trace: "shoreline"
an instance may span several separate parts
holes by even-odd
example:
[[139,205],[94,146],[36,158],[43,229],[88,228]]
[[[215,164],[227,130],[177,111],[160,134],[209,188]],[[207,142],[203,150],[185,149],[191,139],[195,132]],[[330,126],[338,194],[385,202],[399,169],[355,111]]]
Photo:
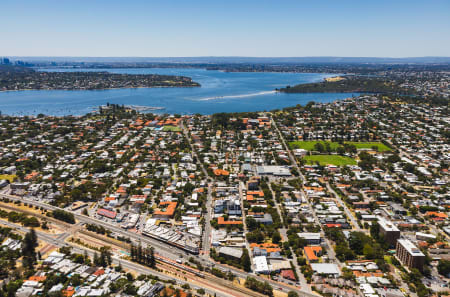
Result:
[[[24,117],[28,116],[35,117],[39,114],[42,114],[47,117],[55,117],[59,118],[68,117],[81,117],[93,112],[96,112],[99,107],[105,105],[98,105],[100,106],[87,107],[91,110],[82,114],[70,114],[58,115],[42,113],[30,114],[22,114],[20,115],[16,114],[0,113],[0,117],[5,116],[20,117]],[[158,114],[158,111],[165,113],[166,107],[152,106],[148,106],[124,105],[129,108],[134,109],[138,112],[143,113],[147,113]],[[357,96],[364,95],[363,93],[348,93],[349,96],[345,98],[337,98],[332,101],[328,102],[322,102],[314,101],[314,102],[323,104],[327,104],[332,103],[336,101],[345,100],[354,96],[359,97]],[[273,112],[279,108],[274,108],[270,110],[245,111],[233,112],[234,111],[224,112],[227,113],[232,113],[261,112]],[[178,114],[190,116],[198,113],[199,112],[178,113]],[[286,106],[282,108],[291,108],[302,104],[293,104],[295,105]],[[213,113],[200,113],[203,115],[212,115],[221,112],[215,112]],[[138,110],[133,107],[139,107],[137,108],[143,110]],[[307,103],[303,104],[306,105]]]
[[31,91],[99,91],[110,90],[131,89],[142,89],[163,88],[194,88],[201,87],[201,85],[197,86],[163,86],[143,87],[124,87],[112,88],[92,89],[60,89],[56,88],[46,89],[28,89],[8,90],[0,90],[0,93],[5,92],[10,92]]
[[[116,103],[128,105],[145,105],[162,107],[174,111],[174,113],[189,114],[201,113],[204,114],[211,114],[219,112],[222,109],[220,105],[216,107],[215,101],[219,104],[226,103],[230,98],[230,102],[236,102],[236,98],[244,98],[249,100],[243,100],[243,106],[234,108],[227,108],[228,112],[248,112],[279,109],[307,103],[307,101],[326,102],[348,98],[356,94],[349,92],[348,94],[336,93],[336,96],[325,94],[321,95],[312,93],[306,96],[304,101],[302,96],[292,96],[295,102],[290,102],[290,99],[278,99],[282,92],[275,89],[263,89],[247,92],[239,89],[242,93],[235,95],[230,88],[226,93],[220,87],[221,92],[203,92],[194,87],[202,87],[203,83],[198,85],[180,86],[126,87],[97,89],[31,89],[9,90],[1,90],[0,95],[3,94],[7,98],[23,97],[25,98],[32,94],[30,98],[43,98],[44,106],[39,102],[30,102],[30,107],[20,106],[14,107],[13,101],[5,102],[5,111],[1,106],[0,109],[3,114],[18,115],[36,115],[40,113],[48,115],[58,116],[73,115],[83,115],[90,112],[92,108],[96,108],[108,101],[113,100],[115,92],[101,92],[109,90],[118,92],[129,95],[118,96],[121,97],[136,94],[137,97],[139,94],[132,91],[118,91],[125,89],[147,89],[143,95],[148,95],[148,100],[129,100],[115,101]],[[181,109],[158,100],[154,101],[151,95],[151,89],[170,89],[179,88],[180,92],[175,90],[160,91],[161,94],[178,94],[176,101],[191,100],[198,103],[186,109]],[[50,105],[45,97],[55,93],[56,99],[59,96],[68,96],[75,99],[80,95],[91,98],[92,105],[83,109],[84,104],[80,107],[75,103],[68,103],[58,108]],[[291,80],[297,80],[301,83],[308,83],[321,81],[329,77],[337,76],[336,74],[328,73],[315,73],[314,77],[309,77],[306,72],[306,76],[290,76]],[[185,98],[178,96],[183,93],[195,94],[197,96]],[[48,91],[46,92],[9,93],[7,92],[18,92],[20,91]],[[264,100],[265,106],[259,106],[259,100]],[[254,99],[254,102],[250,102],[250,98],[259,98],[268,98],[266,99]],[[159,113],[158,110],[147,110],[154,113]],[[283,83],[283,79],[278,79],[278,84]],[[223,93],[223,95],[214,96],[214,93]],[[205,102],[205,107],[201,107],[200,102]],[[72,92],[50,92],[52,91],[74,91]],[[97,92],[75,92],[77,91],[99,91]],[[193,92],[181,90],[186,90],[191,89]],[[105,99],[104,102],[96,99]],[[303,77],[307,78],[301,82]],[[46,94],[44,97],[39,94]],[[276,100],[271,103],[271,99]],[[250,105],[245,108],[245,104]],[[210,86],[205,84],[206,88]],[[279,104],[277,100],[281,100]],[[211,93],[212,96],[207,96]]]

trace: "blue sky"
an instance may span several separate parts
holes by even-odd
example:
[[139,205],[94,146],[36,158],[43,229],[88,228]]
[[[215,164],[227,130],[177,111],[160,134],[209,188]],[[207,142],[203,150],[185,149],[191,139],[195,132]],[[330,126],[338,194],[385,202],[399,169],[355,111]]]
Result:
[[267,1],[263,0],[218,1],[214,0],[163,0],[159,1],[109,0],[102,1],[66,0],[2,0],[0,4],[0,56],[137,56],[144,57],[217,56],[293,57],[310,56],[405,57],[422,56],[450,56],[450,1],[357,0],[353,1],[339,0],[328,1],[320,0]]

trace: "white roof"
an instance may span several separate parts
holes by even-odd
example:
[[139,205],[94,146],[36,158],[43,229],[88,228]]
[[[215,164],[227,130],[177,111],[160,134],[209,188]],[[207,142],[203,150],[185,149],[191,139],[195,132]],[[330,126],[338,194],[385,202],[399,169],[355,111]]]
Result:
[[265,174],[282,175],[286,176],[290,176],[291,174],[289,169],[284,166],[268,165],[270,166],[259,166],[257,167],[257,171],[258,175]]
[[378,217],[378,222],[381,227],[386,231],[399,231],[399,229],[391,222],[387,220],[382,217]]
[[232,256],[236,258],[240,258],[241,257],[243,253],[242,249],[235,248],[224,246],[219,248],[219,253],[220,253]]
[[433,239],[437,237],[434,235],[420,232],[416,232],[416,238],[422,237],[427,238]]
[[425,256],[420,250],[420,249],[415,246],[412,242],[406,239],[399,239],[398,242],[401,245],[413,256]]
[[303,232],[301,233],[297,233],[298,236],[305,239],[314,240],[320,240],[321,236],[320,233],[313,233],[307,232]]
[[328,263],[311,263],[311,267],[313,270],[315,272],[319,274],[331,274],[340,275],[340,271],[337,265],[336,264]]
[[66,257],[65,256],[65,254],[54,251],[50,254],[49,253],[49,257],[62,258]]
[[269,266],[268,268],[267,260],[265,256],[258,256],[253,258],[253,261],[255,265],[255,272],[259,273],[264,273],[269,271]]

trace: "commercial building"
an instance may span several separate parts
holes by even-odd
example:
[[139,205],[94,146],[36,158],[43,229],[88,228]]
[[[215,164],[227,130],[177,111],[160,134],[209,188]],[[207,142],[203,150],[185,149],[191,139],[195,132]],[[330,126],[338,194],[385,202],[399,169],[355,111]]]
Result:
[[265,175],[280,176],[291,176],[290,170],[285,166],[258,166],[257,169],[257,174],[261,176]]
[[297,233],[297,235],[301,238],[305,239],[308,245],[320,245],[321,243],[321,234],[319,233],[301,232],[303,233]]
[[331,277],[338,277],[340,276],[340,272],[339,268],[336,264],[328,263],[313,263],[312,262],[311,267],[314,272],[315,273],[319,275],[323,275]]
[[115,219],[117,215],[118,214],[114,211],[112,211],[105,209],[101,208],[103,209],[98,209],[97,213],[98,215],[106,217],[111,219]]
[[220,247],[219,250],[219,256],[224,256],[222,257],[228,258],[234,260],[240,260],[243,254],[243,250],[238,248],[226,247]]
[[425,255],[410,241],[405,239],[398,239],[396,247],[396,253],[398,258],[402,263],[410,268],[416,268],[422,271],[425,259]]
[[254,257],[253,260],[255,267],[254,273],[268,274],[270,271],[268,266],[267,259],[265,256],[256,256],[258,257]]
[[416,239],[426,241],[431,240],[435,240],[436,238],[436,236],[434,235],[420,232],[416,232]]

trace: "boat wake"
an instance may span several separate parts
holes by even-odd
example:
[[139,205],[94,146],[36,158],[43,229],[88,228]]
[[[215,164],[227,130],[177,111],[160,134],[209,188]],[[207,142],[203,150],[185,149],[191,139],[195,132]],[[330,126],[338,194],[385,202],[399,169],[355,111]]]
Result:
[[276,93],[276,91],[264,91],[260,92],[247,94],[234,95],[220,96],[209,97],[198,99],[196,100],[199,101],[207,101],[221,99],[225,99],[242,98],[258,96]]

